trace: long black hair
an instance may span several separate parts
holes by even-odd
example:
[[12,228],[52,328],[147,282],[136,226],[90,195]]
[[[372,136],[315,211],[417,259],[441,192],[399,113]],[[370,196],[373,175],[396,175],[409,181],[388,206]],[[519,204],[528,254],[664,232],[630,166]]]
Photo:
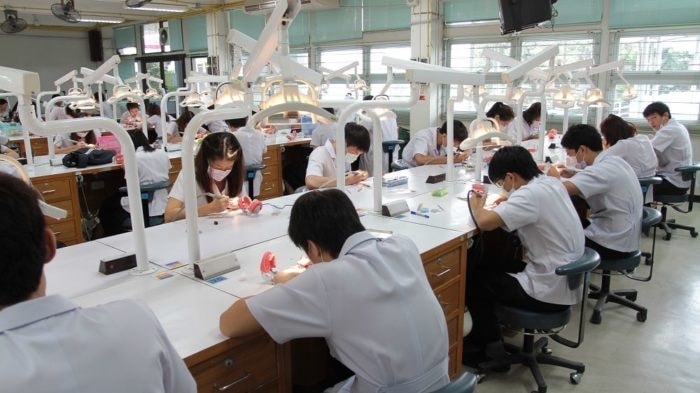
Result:
[[[245,176],[245,170],[243,152],[240,143],[232,133],[222,132],[207,135],[203,140],[200,148],[195,158],[195,172],[196,180],[201,189],[207,192],[214,193],[212,186],[212,180],[208,174],[208,170],[211,163],[218,160],[222,160],[233,161],[233,166],[229,174],[226,179],[228,190],[228,196],[237,196],[241,193]],[[207,201],[211,202],[212,198],[207,195]]]

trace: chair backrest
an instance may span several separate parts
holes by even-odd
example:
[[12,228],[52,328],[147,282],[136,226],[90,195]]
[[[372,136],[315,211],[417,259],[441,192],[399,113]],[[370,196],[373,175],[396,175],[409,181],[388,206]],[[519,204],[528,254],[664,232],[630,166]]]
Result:
[[683,180],[691,182],[689,190],[688,199],[688,212],[692,211],[695,193],[695,188],[697,173],[698,170],[700,170],[700,163],[694,163],[694,164],[686,166],[679,167],[675,169],[678,172],[680,172]]
[[465,372],[457,378],[453,380],[446,386],[433,392],[434,393],[469,393],[473,392],[477,384],[477,379],[476,375],[468,372]]
[[661,177],[657,176],[653,176],[649,177],[642,177],[638,178],[642,191],[644,199],[645,200],[646,200],[646,196],[649,189],[650,185],[662,183],[663,179]]

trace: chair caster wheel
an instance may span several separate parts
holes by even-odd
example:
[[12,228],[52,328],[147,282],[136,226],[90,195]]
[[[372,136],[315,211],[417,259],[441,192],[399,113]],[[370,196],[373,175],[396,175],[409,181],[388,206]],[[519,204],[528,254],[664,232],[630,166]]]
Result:
[[691,231],[690,234],[692,238],[697,238],[698,234],[698,232],[696,231]]
[[631,294],[627,296],[626,295],[626,300],[627,299],[633,302],[637,300],[637,293],[632,293],[634,294]]
[[600,324],[602,321],[602,317],[600,313],[601,312],[595,311],[594,312],[591,317],[590,322],[594,324]]
[[647,258],[645,259],[645,263],[648,267],[649,266],[653,265],[653,258]]
[[581,382],[582,374],[580,373],[574,372],[570,374],[570,382],[575,385],[577,385]]
[[637,320],[640,322],[645,322],[647,319],[647,312],[646,310],[644,311],[639,311],[637,314]]
[[663,239],[667,241],[669,241],[671,238],[671,234],[669,233],[665,235],[664,235]]
[[541,349],[541,353],[548,355],[551,355],[552,353],[552,349],[546,346]]

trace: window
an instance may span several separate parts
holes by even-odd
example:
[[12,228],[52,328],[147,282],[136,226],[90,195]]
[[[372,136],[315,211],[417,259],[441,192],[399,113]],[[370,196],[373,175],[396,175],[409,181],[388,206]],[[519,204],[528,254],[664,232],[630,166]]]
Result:
[[[506,56],[510,57],[511,45],[509,42],[492,42],[490,43],[455,43],[451,45],[450,52],[450,67],[462,71],[473,72],[484,71],[488,64],[487,59],[483,54],[484,49],[489,49]],[[510,68],[494,60],[490,65],[489,72],[502,72]]]
[[665,36],[648,36],[620,37],[618,58],[625,60],[625,71],[700,71],[700,35],[669,35]]
[[300,52],[296,53],[291,53],[289,54],[289,58],[298,63],[304,66],[308,67],[309,65],[309,57],[308,52]]
[[[592,38],[579,38],[577,39],[570,39],[566,40],[562,39],[552,40],[530,40],[522,42],[522,59],[527,59],[538,53],[548,46],[555,45],[559,45],[559,53],[556,57],[556,63],[561,65],[589,59],[597,59],[599,54]],[[544,63],[539,67],[543,69],[548,67],[548,64]]]
[[332,70],[336,70],[355,61],[359,61],[358,71],[359,75],[363,73],[363,52],[361,48],[355,49],[329,50],[322,50],[320,58],[320,66]]
[[[382,58],[385,56],[406,60],[410,60],[411,56],[411,50],[410,46],[397,46],[393,47],[374,47],[370,49],[370,74],[379,74],[386,75],[388,71],[386,66],[382,65]],[[394,75],[399,74],[404,74],[406,70],[394,68],[392,71]]]
[[208,64],[207,57],[192,57],[191,60],[191,70],[194,72],[204,74],[208,74]]
[[[160,21],[162,22],[150,23],[142,25],[142,31],[143,53],[147,54],[154,53],[162,53],[171,52],[170,35],[172,34],[176,37],[180,37],[178,41],[181,41],[181,31],[169,32],[169,21]],[[181,23],[173,23],[172,29],[181,29]],[[177,48],[180,50],[183,48]]]
[[624,96],[625,82],[616,75],[612,76],[610,97],[613,101],[613,112],[632,119],[643,119],[642,111],[652,101],[663,101],[669,106],[673,117],[681,121],[696,123],[700,120],[700,81],[700,35],[676,33],[664,35],[620,35],[617,50],[617,58],[624,60],[624,76],[635,89],[637,96],[630,100]]
[[136,36],[134,26],[125,26],[127,27],[114,28],[114,39],[115,47],[119,55],[123,56],[126,55],[134,55],[137,53],[136,42]]

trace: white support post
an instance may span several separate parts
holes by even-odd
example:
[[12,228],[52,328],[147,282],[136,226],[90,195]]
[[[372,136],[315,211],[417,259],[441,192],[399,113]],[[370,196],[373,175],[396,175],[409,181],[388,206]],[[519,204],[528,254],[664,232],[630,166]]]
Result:
[[[437,0],[416,0],[411,8],[411,58],[417,61],[439,65],[442,51],[443,25],[441,15],[441,2]],[[410,109],[410,130],[418,130],[429,127],[439,122],[439,91],[437,85],[432,84],[424,89],[423,94],[419,102]]]

